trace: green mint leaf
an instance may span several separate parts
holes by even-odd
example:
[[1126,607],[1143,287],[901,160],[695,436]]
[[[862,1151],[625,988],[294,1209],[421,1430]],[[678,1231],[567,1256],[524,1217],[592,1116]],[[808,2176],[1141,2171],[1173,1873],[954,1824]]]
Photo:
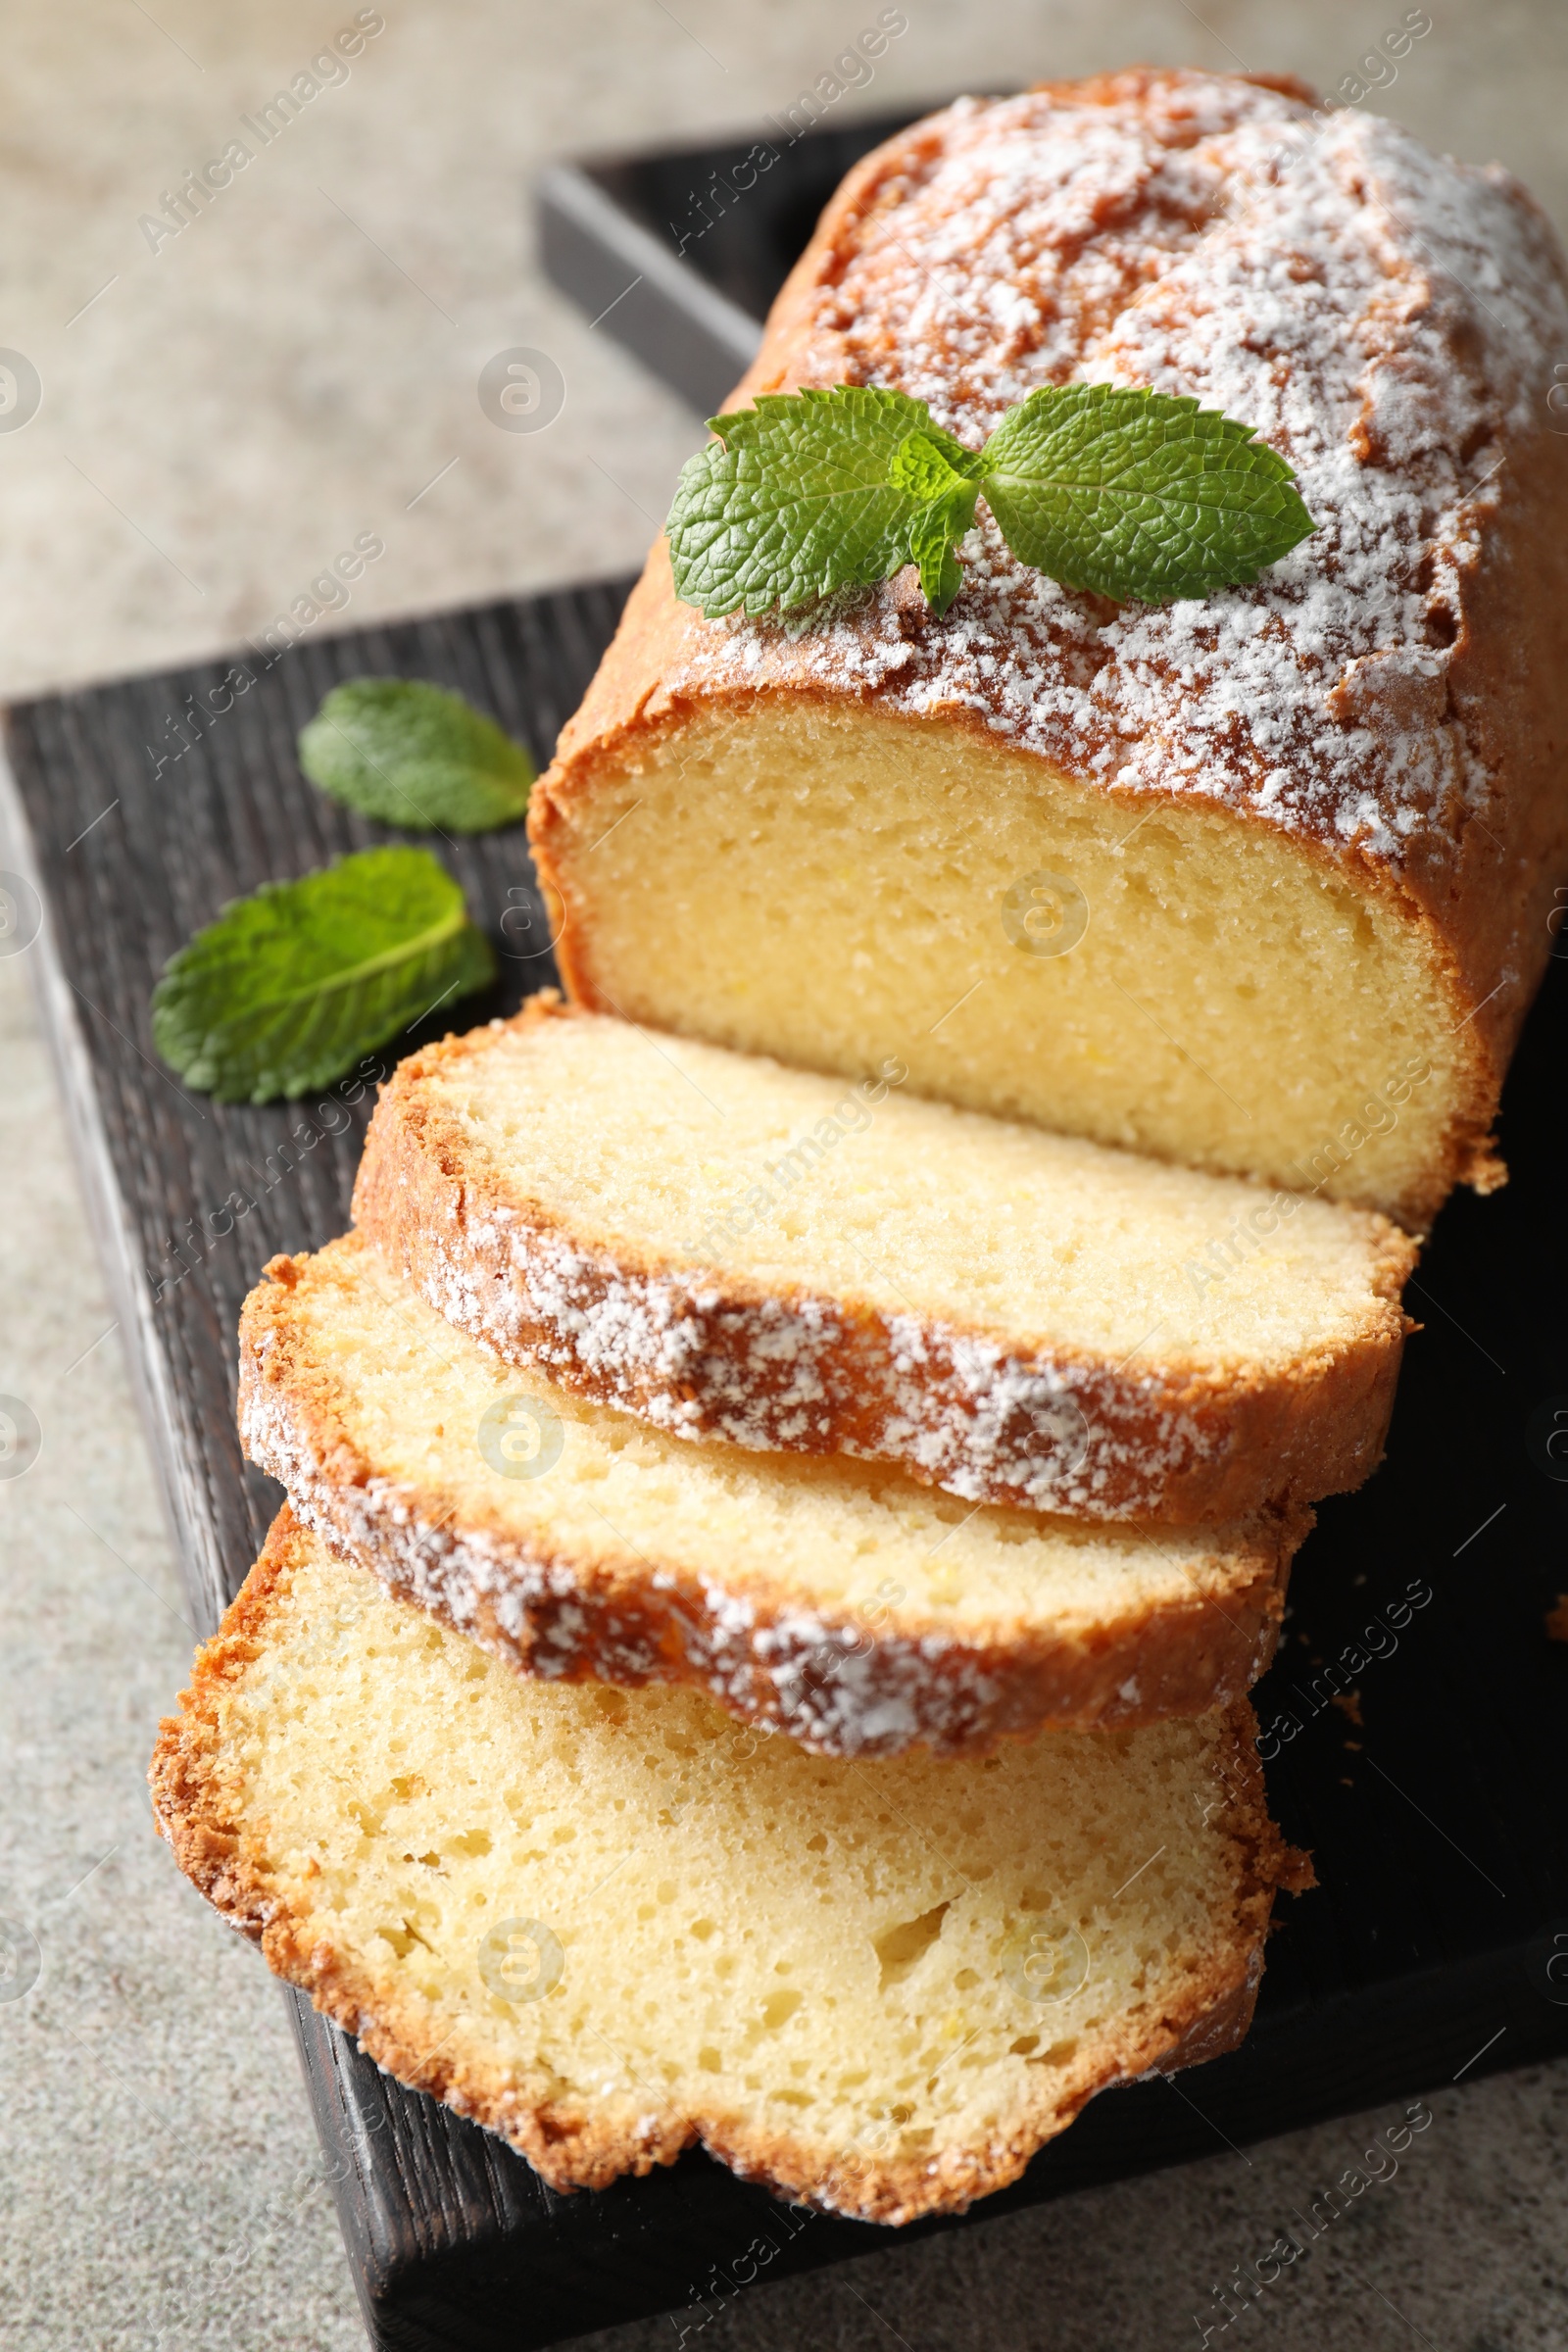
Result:
[[909,558],[917,564],[923,593],[938,615],[944,614],[962,585],[963,572],[953,551],[972,524],[979,485],[975,477],[983,462],[932,426],[910,434],[895,453],[890,469],[890,481],[919,503],[908,529]]
[[299,738],[299,762],[310,780],[330,796],[369,816],[408,827],[465,834],[509,824],[523,815],[534,777],[534,767],[520,747],[460,696],[423,681],[366,676],[333,688]]
[[676,595],[713,618],[740,609],[753,615],[776,606],[789,610],[844,588],[884,580],[911,561],[911,529],[929,499],[908,480],[894,480],[894,463],[904,445],[917,435],[954,473],[959,463],[973,464],[973,455],[934,425],[923,403],[900,392],[843,385],[831,389],[760,396],[755,408],[710,419],[720,439],[686,462],[666,525]]
[[1013,556],[1072,589],[1153,603],[1204,596],[1221,587],[1248,584],[1315,528],[1285,461],[1242,425],[1186,398],[1102,384],[1038,389],[1004,416],[983,451],[983,493]]
[[[939,503],[921,511],[912,525],[910,545],[911,558],[917,564],[922,591],[938,617],[946,612],[963,584],[963,571],[954,552],[956,541],[962,536],[966,523],[954,530],[947,511]],[[971,491],[969,505],[972,521],[973,495]]]
[[946,498],[968,483],[971,506],[984,467],[982,455],[964,449],[928,420],[922,427],[910,433],[897,448],[890,463],[889,478],[895,487],[908,492],[918,505],[925,505]]
[[291,1099],[333,1083],[365,1055],[425,1015],[488,984],[497,968],[490,945],[469,919],[461,889],[427,851],[391,845],[352,855],[296,881],[270,883],[230,905],[169,960],[152,998],[153,1037],[159,1054],[194,1088],[226,1102]]

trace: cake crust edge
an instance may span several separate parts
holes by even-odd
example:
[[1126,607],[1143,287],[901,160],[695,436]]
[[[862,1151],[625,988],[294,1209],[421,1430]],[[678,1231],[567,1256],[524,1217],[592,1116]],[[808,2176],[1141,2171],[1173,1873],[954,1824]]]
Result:
[[[1412,1242],[1376,1211],[1341,1210],[1364,1221],[1372,1253],[1363,1328],[1278,1370],[1252,1367],[1222,1374],[1172,1360],[1158,1377],[1146,1357],[1135,1370],[1042,1341],[1027,1358],[1002,1353],[996,1333],[926,1319],[919,1326],[920,1362],[912,1376],[899,1368],[910,1352],[909,1320],[850,1295],[823,1299],[722,1268],[575,1237],[559,1214],[479,1163],[461,1123],[422,1083],[492,1046],[500,1029],[521,1036],[549,1020],[595,1018],[542,991],[514,1017],[410,1054],[382,1087],[354,1190],[356,1223],[441,1314],[510,1363],[540,1363],[559,1384],[686,1438],[716,1437],[761,1449],[843,1453],[883,1461],[964,1498],[1100,1520],[1149,1517],[1178,1526],[1240,1520],[1277,1503],[1305,1503],[1360,1485],[1381,1461],[1408,1321],[1397,1301],[1417,1256]],[[1021,1379],[1047,1386],[1046,1422],[1069,1396],[1084,1417],[1081,1455],[1036,1426],[1034,1405],[1000,1412]],[[804,1410],[783,1334],[791,1332],[824,1394]],[[999,1351],[984,1388],[976,1390],[975,1346]],[[585,1316],[610,1340],[583,1342]]]
[[870,1630],[847,1607],[808,1602],[756,1577],[730,1591],[670,1555],[653,1559],[615,1540],[595,1556],[528,1544],[495,1512],[455,1504],[442,1483],[390,1478],[363,1451],[334,1374],[320,1363],[291,1303],[296,1286],[318,1280],[309,1257],[272,1259],[241,1314],[238,1423],[248,1457],[286,1486],[293,1511],[336,1555],[375,1574],[391,1593],[499,1657],[517,1674],[546,1680],[682,1683],[701,1689],[739,1719],[790,1737],[811,1752],[849,1759],[893,1754],[918,1744],[941,1756],[977,1755],[1044,1728],[1124,1728],[1205,1712],[1242,1694],[1267,1667],[1277,1643],[1292,1558],[1312,1523],[1309,1511],[1280,1509],[1213,1535],[1236,1568],[1228,1589],[1135,1600],[1094,1625],[955,1628],[913,1602],[890,1607]]

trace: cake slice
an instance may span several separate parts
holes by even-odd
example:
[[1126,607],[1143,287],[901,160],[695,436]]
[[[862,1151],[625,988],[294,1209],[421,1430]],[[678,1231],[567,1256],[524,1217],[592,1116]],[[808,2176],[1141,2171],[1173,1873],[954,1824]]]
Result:
[[1195,1530],[1117,1528],[962,1504],[891,1472],[835,1458],[750,1452],[719,1443],[695,1447],[531,1373],[525,1381],[447,1322],[357,1234],[310,1256],[274,1258],[241,1316],[239,1424],[249,1457],[285,1484],[296,1517],[396,1592],[525,1673],[553,1680],[695,1684],[739,1716],[787,1732],[819,1754],[888,1755],[918,1741],[943,1754],[975,1753],[1047,1724],[1115,1726],[1201,1712],[1243,1694],[1273,1655],[1290,1561],[1306,1516],[1271,1515],[1240,1527]]
[[563,1007],[547,996],[518,1014],[408,1057],[381,1092],[354,1195],[358,1222],[442,1314],[505,1357],[685,1438],[883,1460],[964,1498],[1090,1518],[1216,1523],[1358,1485],[1380,1458],[1406,1326],[1397,1301],[1414,1247],[1382,1217],[1216,1178],[906,1096],[898,1060],[855,1086]]
[[1052,1733],[983,1760],[837,1762],[738,1726],[699,1691],[525,1682],[335,1560],[285,1512],[159,1740],[150,1773],[156,1821],[186,1874],[268,1959],[390,2072],[507,2136],[556,2190],[601,2186],[702,2143],[743,2176],[824,2209],[891,2223],[953,2210],[1005,2184],[1102,2087],[1233,2047],[1250,2021],[1275,1886],[1301,1875],[1266,1813],[1247,1702],[1200,1718],[1109,1734]]
[[1012,559],[983,509],[956,602],[936,618],[910,572],[814,612],[708,619],[675,599],[662,540],[528,813],[566,987],[582,1004],[856,1079],[894,1052],[920,1093],[1179,1160],[1380,1207],[1421,1230],[1455,1181],[1498,1182],[1490,1134],[1503,1070],[1551,950],[1568,864],[1568,670],[1559,642],[1568,590],[1568,442],[1546,397],[1568,335],[1565,262],[1545,218],[1506,173],[1435,157],[1398,123],[1248,77],[1156,69],[958,104],[901,132],[852,171],[775,306],[758,360],[732,400],[847,382],[913,394],[970,451],[1035,387],[1089,380],[1187,396],[1252,428],[1292,466],[1316,530],[1251,586],[1155,608],[1070,593]]

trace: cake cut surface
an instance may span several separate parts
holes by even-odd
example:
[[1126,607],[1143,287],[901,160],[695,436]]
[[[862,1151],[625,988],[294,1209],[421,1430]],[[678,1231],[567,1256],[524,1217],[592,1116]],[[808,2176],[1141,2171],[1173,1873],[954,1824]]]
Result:
[[976,1753],[1047,1724],[1119,1726],[1206,1711],[1245,1692],[1274,1652],[1288,1571],[1305,1517],[1276,1516],[1225,1529],[1123,1529],[964,1504],[886,1470],[829,1458],[691,1446],[530,1373],[524,1379],[447,1322],[358,1235],[309,1256],[273,1260],[241,1317],[239,1424],[249,1457],[286,1486],[295,1515],[396,1592],[522,1671],[548,1680],[692,1683],[732,1710],[827,1755],[888,1755],[919,1742],[942,1754]]
[[1379,1459],[1405,1328],[1397,1298],[1414,1250],[1382,1217],[1197,1173],[919,1100],[902,1089],[896,1060],[855,1086],[564,1008],[543,996],[517,1015],[408,1057],[381,1093],[355,1192],[358,1222],[434,1306],[503,1356],[687,1438],[884,1460],[965,1498],[1099,1518],[1219,1521],[1358,1484]]
[[740,1727],[699,1692],[526,1683],[332,1558],[285,1513],[160,1739],[151,1773],[155,1817],[186,1874],[268,1958],[392,2073],[507,2136],[555,2189],[601,2186],[702,2143],[744,2176],[820,2208],[892,2223],[957,2209],[1006,2183],[1102,2087],[1233,2047],[1250,2021],[1274,1888],[1305,1876],[1266,1816],[1248,1707],[1134,1732],[1047,1735],[984,1760],[839,1763]]
[[1489,1132],[1506,1060],[1549,953],[1553,888],[1568,870],[1568,805],[1559,783],[1568,685],[1556,639],[1568,586],[1568,447],[1545,407],[1553,354],[1568,348],[1568,279],[1549,225],[1508,175],[1433,157],[1397,124],[1240,76],[1150,70],[956,106],[902,133],[853,170],[775,307],[759,359],[733,399],[849,381],[911,393],[970,449],[1036,386],[1097,380],[1188,396],[1251,427],[1293,466],[1317,530],[1251,586],[1154,609],[1075,595],[1013,561],[986,517],[965,546],[966,585],[938,620],[911,575],[792,617],[706,619],[674,599],[662,541],[528,814],[568,989],[585,1005],[854,1077],[896,1052],[922,1093],[1184,1161],[1380,1207],[1422,1230],[1454,1181],[1496,1182]]

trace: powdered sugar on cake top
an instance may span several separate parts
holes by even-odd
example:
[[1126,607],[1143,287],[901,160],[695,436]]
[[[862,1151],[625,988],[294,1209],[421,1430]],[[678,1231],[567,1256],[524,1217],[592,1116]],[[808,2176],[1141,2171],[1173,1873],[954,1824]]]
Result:
[[1006,409],[1040,384],[1102,380],[1189,394],[1252,427],[1293,465],[1317,531],[1251,587],[1157,609],[1076,596],[1013,561],[985,514],[963,549],[967,582],[944,620],[934,618],[907,575],[802,621],[690,618],[684,652],[663,682],[668,695],[763,686],[863,694],[908,715],[973,711],[998,734],[1118,790],[1172,789],[1214,797],[1397,861],[1426,824],[1452,833],[1466,804],[1483,808],[1492,779],[1448,701],[1447,670],[1462,647],[1466,586],[1489,515],[1530,493],[1510,460],[1544,412],[1553,357],[1568,352],[1568,290],[1551,231],[1508,175],[1433,157],[1396,123],[1348,110],[1324,117],[1285,94],[1218,75],[1133,74],[1074,91],[960,103],[908,135],[865,189],[753,385],[880,383],[925,398],[938,421],[977,448]]

